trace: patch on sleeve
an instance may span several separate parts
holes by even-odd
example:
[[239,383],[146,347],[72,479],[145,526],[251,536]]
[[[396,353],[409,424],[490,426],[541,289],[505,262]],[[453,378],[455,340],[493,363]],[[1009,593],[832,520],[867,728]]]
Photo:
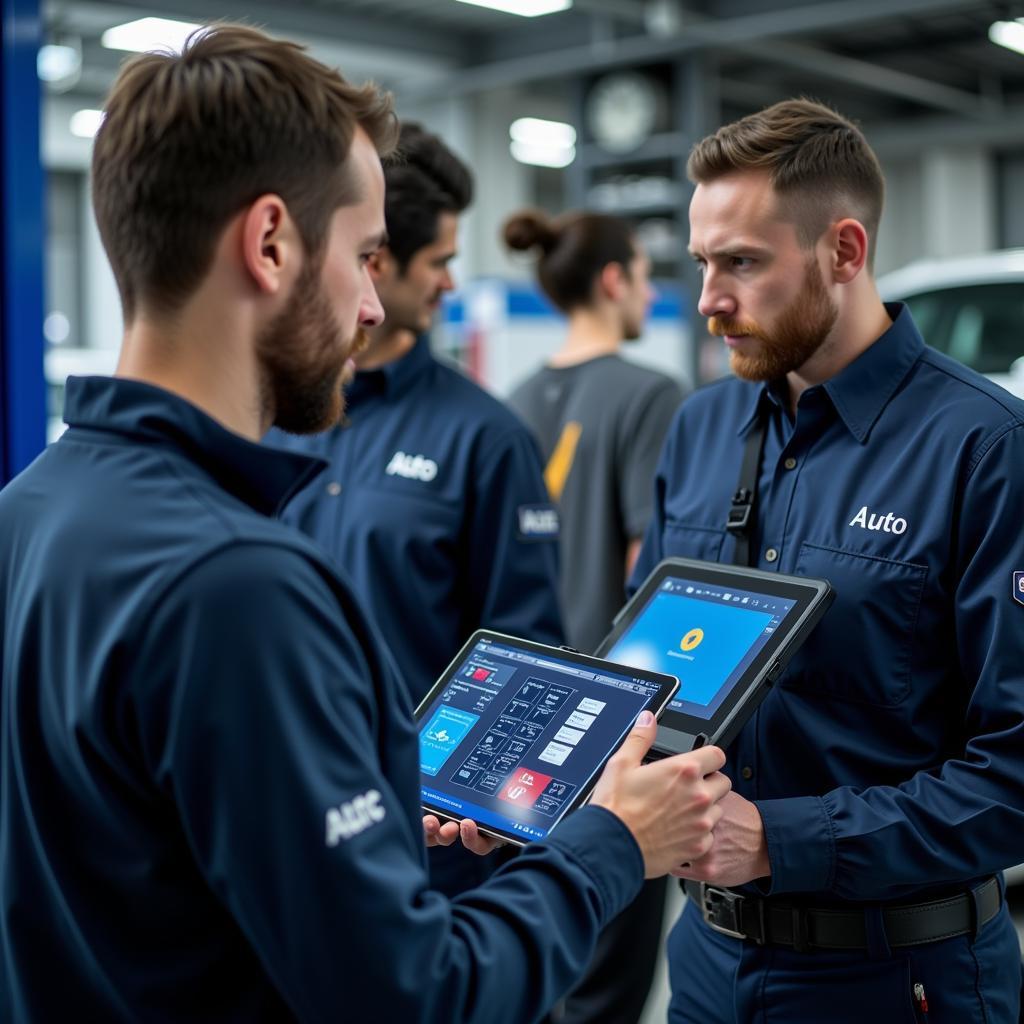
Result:
[[556,507],[550,504],[520,505],[517,510],[519,539],[531,541],[556,540],[559,535],[559,515]]
[[1024,571],[1015,571],[1013,574],[1013,586],[1012,593],[1015,600],[1024,606]]

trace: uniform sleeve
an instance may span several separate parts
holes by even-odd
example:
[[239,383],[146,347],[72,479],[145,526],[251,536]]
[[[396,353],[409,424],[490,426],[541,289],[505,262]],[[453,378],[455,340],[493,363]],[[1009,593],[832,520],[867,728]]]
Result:
[[618,442],[620,513],[626,536],[632,540],[643,536],[652,515],[653,483],[660,454],[665,437],[683,398],[682,390],[674,381],[663,377],[654,388],[644,392],[630,410],[623,423],[624,428]]
[[860,900],[897,898],[913,890],[986,875],[1024,861],[1024,605],[1013,597],[1014,572],[1024,570],[1024,531],[1020,528],[1024,501],[1024,427],[1016,423],[976,456],[964,488],[964,500],[957,519],[957,564],[950,567],[954,585],[950,624],[957,641],[959,666],[950,666],[950,700],[958,699],[952,690],[962,685],[969,694],[960,751],[931,770],[919,772],[900,785],[835,789],[820,797],[760,801],[772,867],[771,892],[830,890],[840,897]]
[[[454,903],[428,890],[416,779],[395,778],[394,766],[415,767],[415,735],[393,707],[381,706],[379,673],[386,671],[340,615],[338,596],[311,565],[293,552],[250,545],[224,551],[193,572],[155,614],[142,662],[153,680],[138,700],[144,747],[154,778],[166,793],[203,879],[237,924],[298,1020],[514,1023],[534,1019],[583,971],[599,930],[639,889],[643,864],[634,841],[619,820],[600,808],[585,808],[495,876]],[[406,740],[403,750],[387,749],[397,737]]]
[[466,632],[483,627],[554,645],[565,642],[558,595],[558,514],[546,490],[539,453],[533,437],[523,427],[483,440],[475,452],[471,504],[467,511],[469,539],[466,564],[465,586],[471,600]]

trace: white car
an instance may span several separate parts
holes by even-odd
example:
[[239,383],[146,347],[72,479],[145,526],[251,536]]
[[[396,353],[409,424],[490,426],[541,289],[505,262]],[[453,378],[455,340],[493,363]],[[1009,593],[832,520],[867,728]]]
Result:
[[919,261],[879,278],[878,287],[884,301],[906,301],[922,335],[928,344],[973,368],[1019,397],[1024,398],[1024,248],[947,259]]

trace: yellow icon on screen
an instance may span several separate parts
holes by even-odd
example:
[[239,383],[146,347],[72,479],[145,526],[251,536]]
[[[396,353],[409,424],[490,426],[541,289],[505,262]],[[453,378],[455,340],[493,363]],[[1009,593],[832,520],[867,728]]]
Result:
[[680,644],[680,648],[685,652],[691,651],[700,645],[704,637],[704,631],[699,628],[694,628],[687,633],[683,638]]

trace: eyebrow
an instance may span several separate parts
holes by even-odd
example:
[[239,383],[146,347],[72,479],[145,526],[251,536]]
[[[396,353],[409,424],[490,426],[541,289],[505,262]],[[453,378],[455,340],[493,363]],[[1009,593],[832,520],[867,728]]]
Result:
[[388,244],[388,236],[386,230],[375,235],[368,237],[358,246],[362,250],[370,249],[375,250],[379,249]]
[[733,245],[714,250],[704,253],[689,247],[687,250],[692,258],[716,257],[723,258],[752,255],[765,255],[771,252],[769,248],[755,244],[738,243]]

